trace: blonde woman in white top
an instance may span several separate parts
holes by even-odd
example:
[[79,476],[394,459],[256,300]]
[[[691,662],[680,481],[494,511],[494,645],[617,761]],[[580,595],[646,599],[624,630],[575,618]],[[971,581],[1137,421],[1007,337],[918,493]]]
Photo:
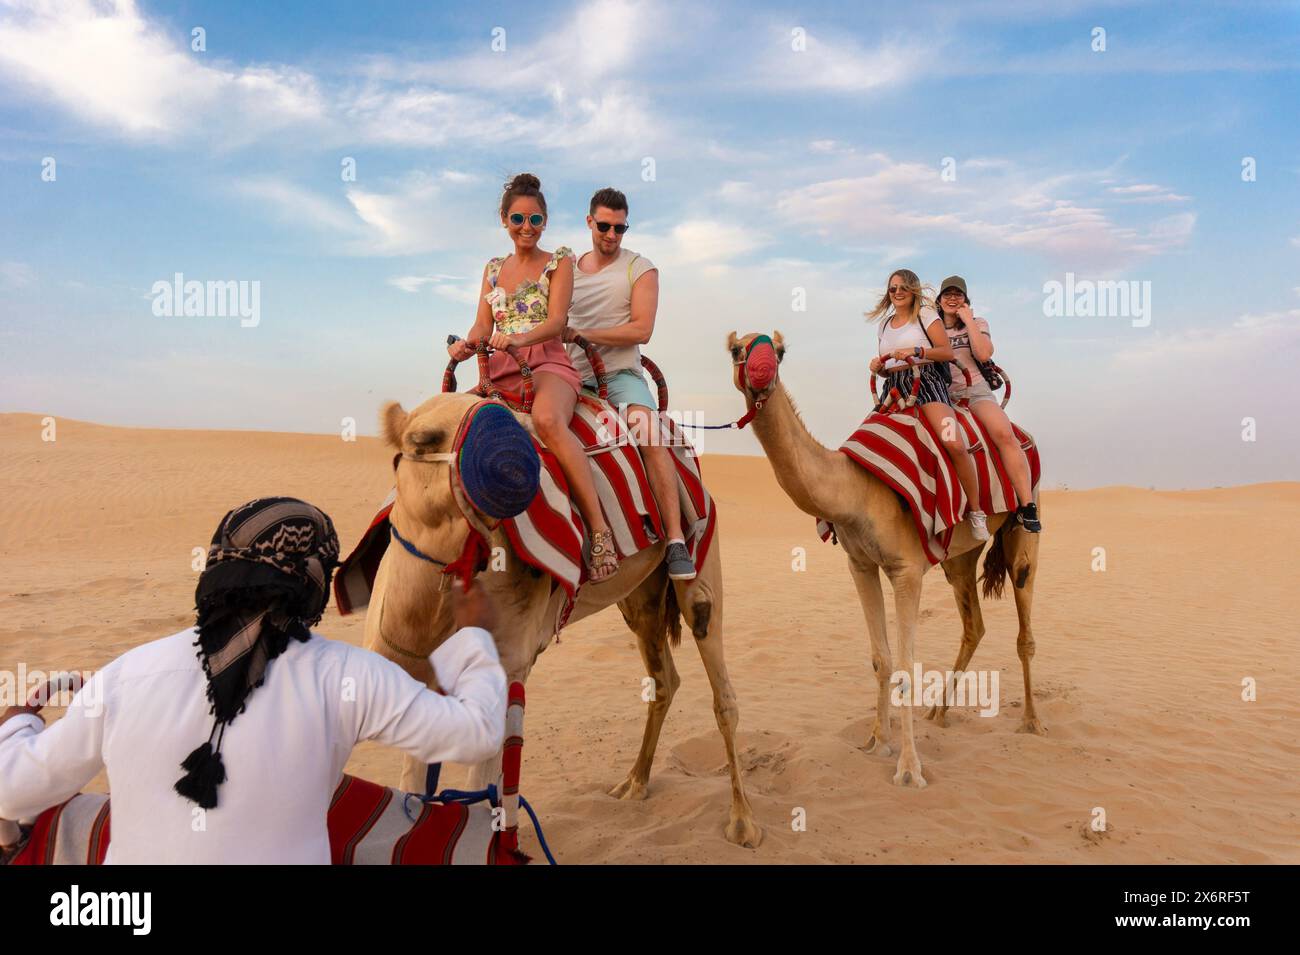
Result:
[[960,483],[970,504],[969,520],[975,540],[987,540],[989,536],[985,514],[976,508],[979,500],[976,474],[960,426],[948,401],[948,379],[944,364],[955,358],[942,323],[923,289],[918,276],[910,270],[900,268],[890,276],[886,292],[866,317],[881,322],[878,337],[879,355],[870,361],[871,372],[887,375],[886,388],[895,387],[903,394],[910,392],[914,375],[905,359],[927,360],[936,363],[922,366],[918,407],[933,429],[953,463]]

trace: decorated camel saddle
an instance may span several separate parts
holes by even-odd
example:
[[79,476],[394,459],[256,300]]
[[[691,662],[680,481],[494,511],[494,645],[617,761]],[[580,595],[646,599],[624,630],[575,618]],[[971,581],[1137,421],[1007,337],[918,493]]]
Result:
[[[531,861],[518,847],[518,811],[521,804],[532,820],[547,860],[554,861],[531,808],[519,793],[524,702],[524,686],[516,681],[510,685],[500,784],[478,792],[446,790],[434,795],[437,773],[431,766],[430,791],[421,796],[344,774],[331,800],[326,819],[333,865],[520,865]],[[82,793],[43,812],[26,826],[0,820],[0,843],[14,842],[1,862],[11,865],[102,865],[111,840],[111,800],[108,794]]]
[[[620,558],[627,558],[665,538],[663,525],[643,460],[619,409],[608,402],[607,376],[600,355],[585,339],[568,329],[564,339],[584,349],[600,384],[598,395],[579,394],[570,428],[586,451],[599,498]],[[554,625],[557,633],[567,622],[576,594],[589,577],[583,557],[588,530],[569,494],[568,485],[557,459],[528,429],[542,464],[538,492],[525,511],[501,522],[514,551],[523,562],[547,575],[567,596]],[[667,446],[674,461],[686,545],[696,566],[702,566],[716,528],[716,508],[704,485],[697,454],[678,425],[667,415],[668,389],[661,371],[645,356],[642,364],[655,380],[660,411],[658,440]],[[334,585],[339,612],[345,616],[368,605],[379,565],[392,536],[389,517],[396,495],[395,489],[385,499],[359,543],[338,568]],[[534,393],[531,368],[514,347],[506,349],[521,367],[522,392],[502,392],[493,386],[488,370],[488,345],[476,342],[480,379],[472,392],[527,416],[531,411]],[[455,359],[444,372],[442,392],[457,391]]]
[[[914,377],[910,392],[902,393],[896,388],[876,394],[877,376],[873,374],[871,387],[875,408],[839,449],[898,493],[912,516],[921,544],[931,564],[945,560],[954,527],[964,519],[969,506],[953,465],[939,439],[917,405],[920,386],[920,366],[929,362],[909,360]],[[996,448],[964,399],[953,407],[975,466],[979,492],[979,509],[989,515],[1015,511],[1016,499],[1009,477]],[[1033,494],[1036,500],[1042,470],[1034,438],[1013,423],[1012,429],[1028,459]],[[1010,377],[1000,368],[992,365],[993,383],[1005,390],[1001,403],[1005,409],[1011,394]],[[835,538],[834,524],[819,519],[816,530],[823,541]],[[969,384],[971,373],[962,369]]]

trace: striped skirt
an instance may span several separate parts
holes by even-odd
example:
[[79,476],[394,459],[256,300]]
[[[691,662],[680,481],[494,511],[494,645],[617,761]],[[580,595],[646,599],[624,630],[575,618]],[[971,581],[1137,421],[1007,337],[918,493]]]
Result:
[[[921,382],[917,400],[918,405],[936,402],[950,405],[948,393],[949,383],[939,364],[920,365]],[[887,373],[885,388],[886,397],[892,387],[897,389],[904,400],[911,394],[915,372],[909,367]]]

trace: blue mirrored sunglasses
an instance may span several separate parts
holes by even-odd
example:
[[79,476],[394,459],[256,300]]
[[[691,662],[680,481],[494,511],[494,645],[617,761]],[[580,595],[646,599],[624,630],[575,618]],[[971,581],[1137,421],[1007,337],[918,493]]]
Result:
[[524,214],[516,212],[509,215],[509,221],[516,226],[521,226],[527,220],[533,227],[537,228],[541,227],[545,220],[544,215],[539,213],[532,214],[526,217]]

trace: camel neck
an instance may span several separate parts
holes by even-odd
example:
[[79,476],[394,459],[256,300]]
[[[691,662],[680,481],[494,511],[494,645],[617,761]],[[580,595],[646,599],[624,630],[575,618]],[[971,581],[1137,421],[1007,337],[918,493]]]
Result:
[[838,479],[847,461],[844,455],[825,447],[808,432],[783,385],[778,381],[765,406],[753,419],[754,433],[764,448],[780,486],[801,510],[813,516],[834,520],[843,506],[838,490]]
[[[385,587],[386,597],[380,624],[381,638],[397,651],[420,657],[426,657],[451,633],[450,586],[444,584],[440,566],[417,557],[395,542],[390,547],[392,554],[388,569],[389,578]],[[444,554],[440,551],[429,555],[442,561]],[[391,596],[397,594],[406,595],[400,600],[392,600]]]

